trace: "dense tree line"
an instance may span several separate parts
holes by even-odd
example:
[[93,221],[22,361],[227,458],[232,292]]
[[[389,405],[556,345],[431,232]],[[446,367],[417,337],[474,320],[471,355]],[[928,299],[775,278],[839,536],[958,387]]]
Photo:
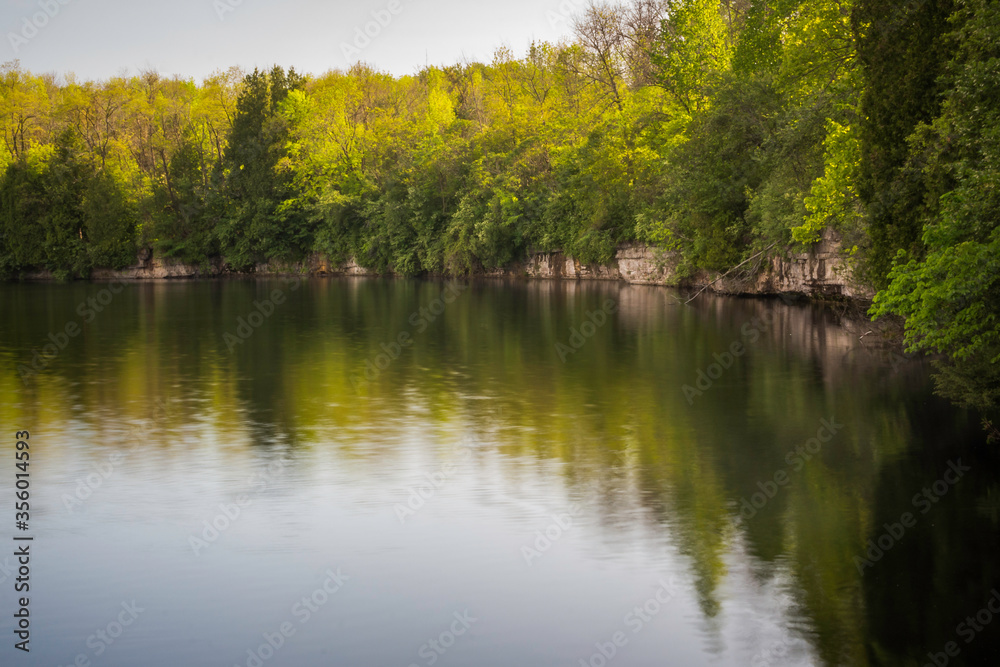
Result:
[[[85,277],[93,267],[126,267],[143,248],[197,263],[221,256],[237,271],[271,260],[296,260],[313,251],[399,274],[464,273],[503,265],[531,250],[562,250],[586,262],[608,260],[621,242],[639,240],[680,251],[683,272],[724,270],[768,248],[811,245],[828,226],[841,234],[858,275],[880,291],[873,313],[906,315],[911,347],[948,353],[956,366],[991,379],[1000,360],[998,151],[1000,147],[999,3],[988,0],[630,0],[625,4],[592,4],[577,16],[570,41],[534,44],[522,57],[500,48],[489,63],[465,62],[395,78],[363,64],[313,77],[282,69],[219,72],[200,84],[147,71],[92,83],[26,72],[14,61],[0,69],[0,277],[45,267],[64,277]],[[995,403],[997,383],[961,380],[951,379],[952,391],[970,405]]]

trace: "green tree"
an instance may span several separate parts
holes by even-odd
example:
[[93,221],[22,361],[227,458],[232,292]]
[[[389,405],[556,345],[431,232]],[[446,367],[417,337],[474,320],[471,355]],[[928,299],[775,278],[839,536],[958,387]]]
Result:
[[257,70],[245,77],[242,91],[237,102],[233,125],[224,155],[226,215],[220,223],[218,231],[222,251],[232,265],[243,268],[270,258],[291,259],[300,257],[312,248],[312,228],[307,217],[299,207],[286,203],[295,196],[291,189],[292,175],[288,167],[287,143],[289,135],[289,119],[283,112],[283,105],[290,92],[301,89],[305,81],[292,69],[286,74],[282,68],[276,66],[268,73]]
[[858,185],[859,194],[868,211],[868,223],[872,244],[868,265],[868,278],[880,287],[885,286],[896,252],[901,249],[917,257],[922,254],[920,216],[926,193],[918,167],[906,168],[909,149],[907,139],[919,123],[931,122],[939,113],[942,88],[938,78],[952,51],[951,43],[943,38],[953,6],[952,0],[928,0],[901,3],[894,0],[857,0],[852,21],[857,37],[857,48],[863,76],[863,90],[860,103],[861,170]]
[[3,228],[7,273],[36,268],[49,269],[62,278],[88,274],[90,266],[85,240],[86,219],[83,204],[91,174],[90,167],[82,156],[82,142],[71,129],[62,133],[53,146],[27,150],[23,158],[8,167],[0,191],[2,210],[0,224]]
[[941,197],[924,212],[921,240],[927,251],[912,257],[901,251],[887,288],[878,294],[872,311],[877,317],[895,313],[906,318],[906,340],[911,350],[944,353],[950,357],[939,379],[943,391],[963,404],[989,410],[1000,406],[1000,103],[1000,73],[996,65],[1000,60],[1000,3],[986,0],[962,0],[951,22],[953,29],[950,39],[957,49],[940,83],[946,88],[942,113],[933,123],[921,126],[911,143],[914,154],[922,154],[927,165],[922,186]]

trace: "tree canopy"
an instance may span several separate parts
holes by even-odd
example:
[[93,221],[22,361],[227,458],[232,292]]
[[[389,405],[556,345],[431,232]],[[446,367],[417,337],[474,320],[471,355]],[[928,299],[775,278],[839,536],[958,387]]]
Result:
[[[572,21],[572,35],[560,43],[535,43],[522,55],[500,47],[490,61],[426,67],[412,76],[393,77],[364,64],[311,76],[277,66],[265,71],[222,70],[200,83],[147,71],[87,82],[24,71],[15,60],[0,67],[0,277],[10,277],[44,267],[66,278],[87,276],[94,267],[124,267],[143,249],[197,263],[220,257],[236,269],[323,252],[333,261],[354,258],[361,266],[408,275],[473,272],[500,267],[532,251],[560,250],[585,262],[607,261],[624,242],[654,243],[678,251],[684,273],[725,270],[765,250],[811,246],[828,227],[840,235],[856,274],[880,291],[872,314],[905,316],[910,347],[942,353],[984,379],[999,365],[996,168],[998,136],[997,2],[988,0],[818,0],[628,0],[588,5]],[[968,404],[989,405],[997,396],[996,383],[965,385],[957,374],[945,383]]]

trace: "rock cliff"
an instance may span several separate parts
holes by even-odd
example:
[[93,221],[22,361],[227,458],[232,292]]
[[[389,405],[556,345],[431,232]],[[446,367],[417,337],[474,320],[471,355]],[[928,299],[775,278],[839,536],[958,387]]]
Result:
[[[692,276],[678,277],[679,258],[675,253],[639,244],[626,244],[618,249],[613,260],[605,264],[585,264],[561,252],[538,252],[499,270],[481,272],[485,277],[620,281],[643,285],[677,285],[695,288],[704,287],[713,292],[728,294],[799,294],[814,298],[845,298],[855,300],[870,300],[874,292],[855,281],[839,237],[829,228],[817,244],[806,252],[785,251],[772,256],[752,279],[741,279],[704,272]],[[154,257],[148,251],[139,257],[136,265],[123,270],[94,270],[92,278],[98,280],[184,279],[219,276],[231,272],[221,259],[198,266],[185,264],[171,258]],[[333,265],[322,254],[313,254],[302,262],[292,263],[274,262],[256,265],[252,274],[261,275],[368,276],[376,274],[352,261]],[[53,278],[49,272],[34,272],[23,277],[44,280]]]

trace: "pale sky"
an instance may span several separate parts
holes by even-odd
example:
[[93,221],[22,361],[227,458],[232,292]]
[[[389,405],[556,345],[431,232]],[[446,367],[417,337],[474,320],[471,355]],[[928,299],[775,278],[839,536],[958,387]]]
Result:
[[[315,74],[347,66],[343,45],[360,51],[349,55],[350,61],[362,60],[394,74],[412,74],[427,64],[452,64],[464,59],[489,61],[497,46],[507,45],[520,57],[532,40],[555,41],[570,34],[568,16],[584,7],[585,0],[508,0],[485,2],[466,0],[339,0],[328,2],[315,0],[7,0],[0,0],[0,62],[19,59],[23,67],[33,72],[75,73],[79,79],[103,79],[127,69],[131,73],[150,66],[166,76],[176,74],[199,81],[213,71],[235,65],[250,69],[276,64]],[[365,45],[355,32],[369,24],[370,43]]]

